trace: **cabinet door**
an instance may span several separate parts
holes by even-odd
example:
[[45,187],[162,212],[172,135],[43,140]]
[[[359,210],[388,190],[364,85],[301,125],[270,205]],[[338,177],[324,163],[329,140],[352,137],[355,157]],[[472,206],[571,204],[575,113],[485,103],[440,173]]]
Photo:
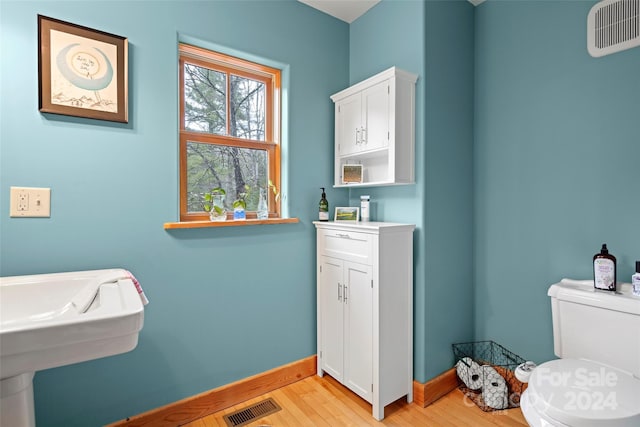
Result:
[[357,93],[339,102],[336,106],[336,149],[337,155],[345,155],[353,153],[359,150],[361,145],[362,119],[361,94]]
[[373,306],[372,271],[370,266],[346,262],[344,267],[345,287],[345,335],[344,339],[345,345],[345,351],[344,384],[367,401],[372,402],[373,366]]
[[328,257],[322,257],[320,279],[319,283],[321,299],[320,303],[321,341],[321,366],[323,370],[339,381],[343,382],[343,355],[344,351],[343,344],[344,340],[343,317],[344,296],[343,279],[343,261]]
[[363,121],[364,133],[362,136],[361,150],[373,150],[386,147],[388,146],[390,133],[390,106],[389,80],[377,84],[365,90],[362,95],[363,111]]

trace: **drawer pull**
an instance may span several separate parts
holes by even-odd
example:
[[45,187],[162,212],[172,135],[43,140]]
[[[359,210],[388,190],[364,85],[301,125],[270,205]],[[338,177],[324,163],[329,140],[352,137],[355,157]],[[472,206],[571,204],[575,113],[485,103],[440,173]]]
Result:
[[346,238],[350,239],[350,235],[349,234],[345,234],[337,233],[337,236],[342,238]]
[[338,301],[341,301],[342,300],[341,287],[340,283],[338,283]]

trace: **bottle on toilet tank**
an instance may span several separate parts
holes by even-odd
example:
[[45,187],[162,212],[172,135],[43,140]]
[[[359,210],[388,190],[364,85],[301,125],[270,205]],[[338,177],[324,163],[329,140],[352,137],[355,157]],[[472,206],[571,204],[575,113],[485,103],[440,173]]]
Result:
[[597,289],[611,291],[616,291],[616,258],[611,254],[609,252],[606,244],[603,244],[600,253],[595,254],[593,258],[594,278],[594,287]]
[[636,296],[640,296],[640,261],[636,261],[635,265],[635,269],[636,273],[632,275],[632,287],[633,295]]

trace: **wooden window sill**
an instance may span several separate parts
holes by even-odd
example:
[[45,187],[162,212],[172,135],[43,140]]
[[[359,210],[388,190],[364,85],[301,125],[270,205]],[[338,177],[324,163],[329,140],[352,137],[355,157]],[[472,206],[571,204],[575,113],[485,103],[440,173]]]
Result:
[[173,222],[168,222],[164,224],[164,230],[174,229],[197,228],[220,227],[247,226],[295,223],[299,223],[299,218],[273,218],[262,220],[255,219],[239,220],[215,221],[195,221]]

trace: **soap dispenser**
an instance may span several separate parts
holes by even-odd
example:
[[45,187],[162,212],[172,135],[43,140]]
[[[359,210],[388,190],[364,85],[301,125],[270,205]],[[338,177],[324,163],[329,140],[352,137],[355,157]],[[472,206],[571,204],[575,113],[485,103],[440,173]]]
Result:
[[606,244],[603,244],[600,253],[593,256],[594,280],[594,287],[601,290],[616,291],[616,259],[613,255],[609,254]]
[[321,199],[319,203],[319,221],[328,221],[329,219],[329,204],[326,198],[325,188],[321,186],[322,192]]
[[635,269],[636,273],[632,275],[632,292],[634,296],[640,296],[640,261],[636,261],[635,264]]

